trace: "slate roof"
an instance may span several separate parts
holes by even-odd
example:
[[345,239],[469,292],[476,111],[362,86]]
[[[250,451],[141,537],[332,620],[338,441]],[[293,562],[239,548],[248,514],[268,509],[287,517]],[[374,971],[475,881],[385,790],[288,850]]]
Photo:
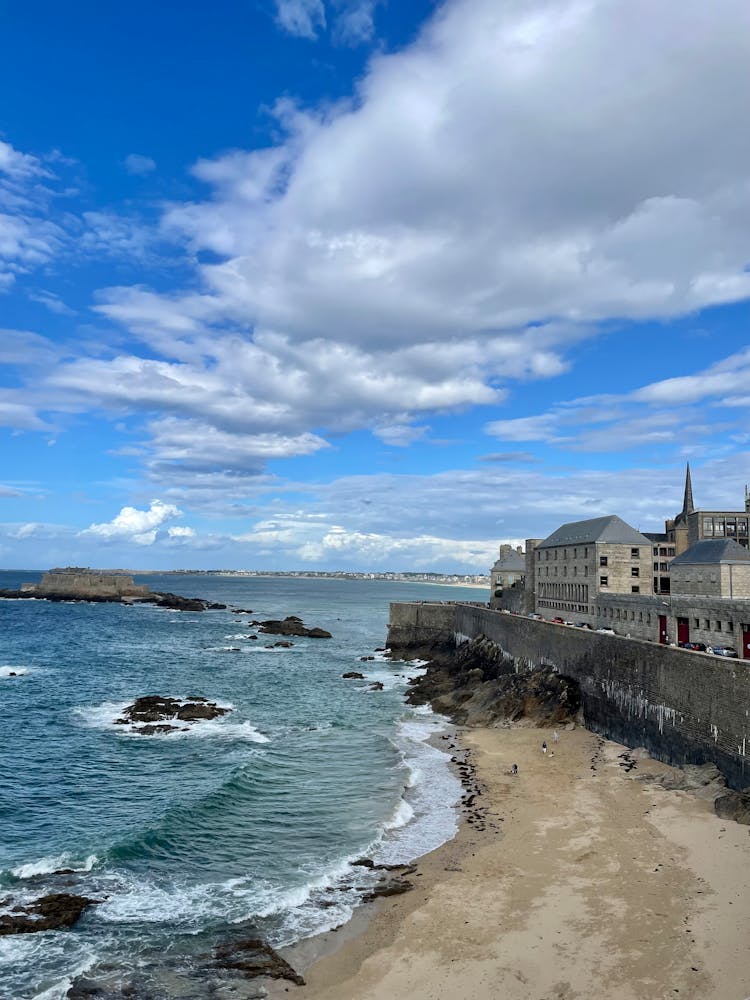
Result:
[[541,548],[548,548],[566,545],[577,545],[587,543],[618,543],[636,546],[651,546],[649,539],[615,515],[607,516],[563,524],[536,547]]
[[695,543],[683,553],[672,560],[671,566],[717,564],[724,562],[750,562],[750,551],[733,539],[706,539]]
[[525,572],[525,559],[514,550],[501,556],[493,565],[492,569],[496,571],[501,570],[515,572]]

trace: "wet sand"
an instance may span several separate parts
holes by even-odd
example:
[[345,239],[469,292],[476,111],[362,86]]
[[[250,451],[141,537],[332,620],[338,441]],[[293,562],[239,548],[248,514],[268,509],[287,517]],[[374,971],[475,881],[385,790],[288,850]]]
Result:
[[[669,770],[657,762],[640,759],[632,770],[625,770],[624,748],[583,730],[561,731],[559,742],[553,744],[551,729],[513,728],[460,733],[461,745],[468,747],[482,794],[473,803],[488,812],[483,822],[463,825],[456,839],[419,861],[414,891],[367,906],[351,926],[286,954],[305,973],[307,987],[273,983],[269,994],[306,1000],[608,1000],[743,1000],[750,997],[750,829],[716,817],[709,801],[634,778]],[[506,773],[517,762],[518,776]],[[551,753],[540,752],[545,739]]]

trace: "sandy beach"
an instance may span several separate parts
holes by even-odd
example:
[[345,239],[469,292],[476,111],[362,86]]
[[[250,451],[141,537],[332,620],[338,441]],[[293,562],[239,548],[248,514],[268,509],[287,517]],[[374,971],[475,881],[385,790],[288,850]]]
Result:
[[[458,746],[466,748],[480,793],[473,803],[482,813],[473,823],[464,822],[457,838],[419,861],[413,891],[369,905],[351,927],[329,935],[317,945],[324,955],[304,970],[306,987],[274,983],[270,995],[312,1000],[593,1000],[744,1000],[750,996],[750,890],[750,839],[748,827],[715,817],[711,803],[691,793],[670,791],[645,778],[670,769],[646,758],[628,770],[628,750],[580,728],[561,731],[555,744],[552,729],[521,728],[461,731]],[[305,947],[287,953],[297,967],[304,962]],[[514,762],[519,766],[517,777],[507,773]],[[551,752],[540,751],[545,739]]]

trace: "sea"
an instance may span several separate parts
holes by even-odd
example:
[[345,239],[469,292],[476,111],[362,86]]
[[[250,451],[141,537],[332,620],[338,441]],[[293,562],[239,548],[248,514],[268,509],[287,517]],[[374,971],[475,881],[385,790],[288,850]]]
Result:
[[[424,670],[424,664],[389,661],[383,654],[390,601],[483,599],[483,591],[364,579],[151,574],[135,579],[155,589],[225,603],[228,610],[177,612],[151,606],[0,600],[0,908],[26,903],[51,892],[71,892],[99,900],[68,930],[0,937],[0,997],[4,1000],[62,1000],[75,981],[105,983],[115,996],[127,986],[136,995],[160,997],[242,996],[241,986],[211,968],[216,946],[257,935],[279,948],[346,923],[378,873],[349,863],[363,857],[394,865],[418,858],[455,835],[461,789],[438,738],[448,722],[427,709],[406,706],[407,681]],[[146,735],[114,722],[136,697],[151,694],[206,698],[231,710],[218,719],[195,722],[170,733]],[[281,637],[260,635],[249,622],[291,615],[332,632],[332,639],[293,638],[288,649],[273,645]],[[38,580],[40,574],[2,572],[0,589]],[[356,669],[365,680],[341,678]]]

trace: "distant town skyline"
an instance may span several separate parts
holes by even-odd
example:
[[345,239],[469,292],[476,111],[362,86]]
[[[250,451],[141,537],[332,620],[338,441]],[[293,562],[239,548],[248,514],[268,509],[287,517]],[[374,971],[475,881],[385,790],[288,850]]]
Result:
[[615,513],[640,531],[658,531],[682,506],[685,461],[690,460],[697,509],[742,509],[750,471],[748,408],[750,404],[750,134],[744,124],[750,81],[750,11],[743,1],[497,0],[266,0],[159,8],[136,0],[126,8],[36,1],[4,10],[0,124],[0,566],[33,569],[67,565],[388,572],[488,573],[500,545],[545,536],[563,522]]

